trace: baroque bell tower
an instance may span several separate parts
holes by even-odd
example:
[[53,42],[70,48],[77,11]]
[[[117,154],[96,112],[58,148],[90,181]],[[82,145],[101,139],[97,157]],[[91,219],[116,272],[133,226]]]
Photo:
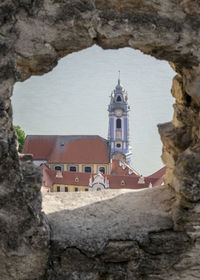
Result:
[[123,87],[120,82],[120,77],[119,75],[118,82],[115,88],[112,92],[110,97],[111,97],[110,103],[108,107],[109,115],[109,125],[108,136],[110,151],[110,158],[124,159],[129,166],[131,162],[131,157],[132,153],[129,141],[129,113],[130,107],[128,104],[128,95]]

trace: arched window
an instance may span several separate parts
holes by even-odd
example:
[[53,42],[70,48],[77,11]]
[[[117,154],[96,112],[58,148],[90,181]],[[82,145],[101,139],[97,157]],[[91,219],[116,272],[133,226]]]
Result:
[[55,170],[57,171],[61,171],[61,166],[55,166]]
[[121,119],[117,119],[116,122],[116,126],[117,128],[121,128]]
[[120,95],[119,94],[116,100],[117,102],[121,102],[122,100]]

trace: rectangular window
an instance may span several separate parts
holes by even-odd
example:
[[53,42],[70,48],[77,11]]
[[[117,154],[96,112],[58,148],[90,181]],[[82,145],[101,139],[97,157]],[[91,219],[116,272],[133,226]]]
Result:
[[70,169],[68,169],[72,172],[76,172],[76,166],[70,166]]
[[91,173],[91,167],[85,167],[85,172],[87,173]]
[[76,192],[78,192],[78,188],[76,186],[75,191]]
[[68,187],[65,187],[65,192],[68,192]]
[[88,188],[86,188],[85,191],[88,191]]
[[60,192],[60,186],[57,186],[57,192]]

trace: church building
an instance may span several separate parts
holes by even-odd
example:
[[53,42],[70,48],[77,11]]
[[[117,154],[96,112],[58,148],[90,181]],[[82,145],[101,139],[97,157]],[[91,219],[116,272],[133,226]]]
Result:
[[128,95],[120,82],[120,77],[117,84],[110,97],[110,103],[108,107],[109,116],[108,135],[108,140],[96,135],[28,135],[25,140],[23,151],[24,154],[32,154],[34,164],[41,167],[43,171],[43,190],[54,192],[88,191],[92,190],[115,189],[122,188],[137,189],[155,186],[156,182],[163,183],[160,179],[164,174],[165,168],[159,173],[159,177],[144,177],[136,172],[131,165],[131,156],[132,154],[129,139],[129,113],[130,107],[128,104]]

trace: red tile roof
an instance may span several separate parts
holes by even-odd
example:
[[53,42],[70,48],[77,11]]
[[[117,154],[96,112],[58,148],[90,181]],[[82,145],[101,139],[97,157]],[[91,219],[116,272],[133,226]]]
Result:
[[[88,186],[90,177],[94,175],[95,174],[76,172],[62,171],[62,178],[56,177],[58,173],[54,170],[50,170],[46,165],[42,165],[43,171],[43,179],[48,187],[50,187],[54,184],[68,185],[83,186]],[[138,181],[139,177],[127,176],[106,175],[102,175],[108,178],[110,187],[110,189],[122,189],[120,188],[137,189],[146,188],[149,186],[150,180],[145,180],[145,184],[138,184]],[[122,180],[124,183],[124,185],[122,185]]]
[[165,175],[166,171],[166,166],[163,167],[154,173],[147,177],[150,178],[161,178]]
[[[53,170],[51,170],[44,164],[40,165],[43,169],[43,181],[45,181],[48,186],[49,187],[53,185],[54,184],[73,185],[82,186],[88,186],[89,184],[89,179],[91,175],[94,176],[94,174],[77,172],[62,171],[62,176],[64,177],[60,178],[56,177],[57,171]],[[144,178],[144,184],[139,184],[138,181],[140,176],[115,175],[103,175],[105,178],[106,176],[109,181],[110,190],[111,189],[139,189],[148,188],[151,182],[153,188],[154,187],[161,185],[163,181],[162,176],[160,177],[154,177],[150,176]],[[163,171],[160,170],[154,174],[159,174],[159,175],[163,173]]]
[[157,179],[152,179],[144,178],[145,183],[143,184],[138,184],[139,176],[134,176],[136,177],[130,176],[126,176],[112,175],[108,175],[107,177],[109,181],[110,188],[113,189],[137,189],[148,188],[151,182],[154,187],[154,184]]
[[25,141],[23,148],[22,153],[27,154],[32,154],[35,160],[36,159],[38,160],[43,159],[48,159],[53,149],[56,144],[57,138],[57,136],[53,136],[51,135],[47,136],[37,135],[27,135]]
[[48,160],[49,163],[97,163],[102,164],[109,163],[109,150],[107,140],[101,137],[96,135],[82,136],[74,136],[66,135],[62,136],[54,135],[28,135],[25,140],[25,142],[22,153],[27,154],[33,154],[34,160]]
[[[43,181],[47,182],[49,183],[47,183],[49,187],[53,185],[54,184],[71,185],[84,186],[88,186],[89,182],[89,179],[91,175],[90,173],[72,172],[67,171],[63,171],[61,172],[62,176],[62,178],[55,176],[59,173],[58,172],[54,170],[50,170],[47,166],[47,168],[44,168],[44,165],[42,166],[43,170]],[[50,181],[49,179],[50,177]]]
[[153,180],[156,179],[156,180],[153,185],[154,187],[154,185],[157,186],[162,185],[164,183],[163,180],[164,176],[166,172],[166,166],[165,166],[156,172],[145,178],[151,179],[149,180]]

